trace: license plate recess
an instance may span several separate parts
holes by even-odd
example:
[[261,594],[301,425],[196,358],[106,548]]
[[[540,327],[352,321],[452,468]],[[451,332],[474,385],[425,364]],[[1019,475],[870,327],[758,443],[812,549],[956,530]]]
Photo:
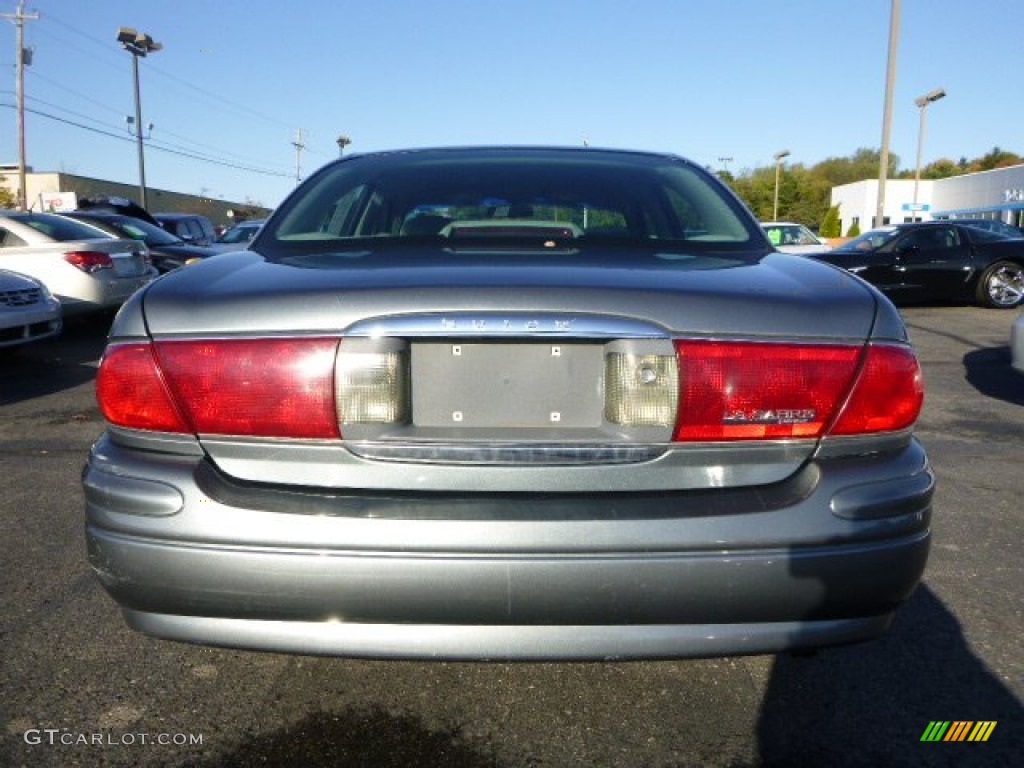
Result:
[[414,425],[419,427],[476,428],[590,428],[602,426],[604,347],[597,343],[490,343],[453,341],[449,342],[415,342],[411,344],[412,411]]

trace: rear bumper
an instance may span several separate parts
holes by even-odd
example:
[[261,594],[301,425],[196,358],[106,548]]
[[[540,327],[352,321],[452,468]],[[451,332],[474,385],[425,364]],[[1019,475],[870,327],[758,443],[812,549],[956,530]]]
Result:
[[[662,658],[772,652],[865,640],[884,631],[893,610],[910,595],[923,573],[928,552],[933,475],[916,441],[893,456],[873,459],[869,475],[857,461],[812,461],[791,498],[777,488],[775,502],[742,510],[725,501],[670,493],[603,496],[457,495],[390,498],[352,493],[343,505],[325,498],[319,511],[306,500],[259,509],[254,497],[210,495],[202,457],[140,455],[104,439],[95,447],[85,472],[89,558],[100,580],[136,629],[169,639],[256,649],[366,657],[528,659]],[[545,511],[544,515],[500,514],[501,505]],[[401,513],[421,506],[434,511],[421,517]],[[449,519],[437,516],[447,506],[454,514]]]
[[827,621],[742,624],[671,625],[489,626],[382,624],[358,624],[342,622],[278,622],[157,614],[124,610],[128,625],[149,635],[172,640],[263,651],[385,659],[496,660],[511,661],[673,659],[758,654],[807,649],[858,642],[874,638],[887,629],[891,616]]

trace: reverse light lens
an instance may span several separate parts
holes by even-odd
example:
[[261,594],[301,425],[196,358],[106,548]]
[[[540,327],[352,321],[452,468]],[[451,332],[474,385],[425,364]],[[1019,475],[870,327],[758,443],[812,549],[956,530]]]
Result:
[[677,364],[674,356],[648,355],[637,355],[625,353],[609,353],[605,359],[605,420],[614,424],[633,427],[652,426],[671,426],[675,421],[679,393]]
[[338,418],[341,424],[392,423],[406,421],[409,409],[408,363],[406,355],[401,352],[367,353],[348,353],[343,350],[338,357],[336,387]]
[[695,340],[676,340],[676,346],[680,375],[680,400],[674,440],[681,441],[806,438],[820,437],[850,390],[861,355],[861,346],[781,344]]

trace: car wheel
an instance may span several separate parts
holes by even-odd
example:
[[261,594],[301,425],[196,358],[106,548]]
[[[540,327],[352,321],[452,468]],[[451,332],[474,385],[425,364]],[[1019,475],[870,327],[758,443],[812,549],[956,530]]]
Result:
[[1008,309],[1018,306],[1024,299],[1024,266],[1010,261],[998,261],[988,267],[979,280],[977,291],[978,302],[984,306],[1003,309]]

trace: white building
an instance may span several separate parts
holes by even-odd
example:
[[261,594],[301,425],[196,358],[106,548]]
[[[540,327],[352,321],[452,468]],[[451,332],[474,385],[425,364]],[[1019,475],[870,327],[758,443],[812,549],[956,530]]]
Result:
[[[889,180],[886,185],[883,223],[888,224],[937,219],[951,219],[968,217],[997,219],[1019,226],[1024,226],[1024,164],[1011,167],[937,180],[920,180],[914,204],[914,180]],[[878,202],[878,180],[866,180],[832,188],[831,205],[839,205],[842,233],[846,234],[855,221],[863,232],[873,226]]]

